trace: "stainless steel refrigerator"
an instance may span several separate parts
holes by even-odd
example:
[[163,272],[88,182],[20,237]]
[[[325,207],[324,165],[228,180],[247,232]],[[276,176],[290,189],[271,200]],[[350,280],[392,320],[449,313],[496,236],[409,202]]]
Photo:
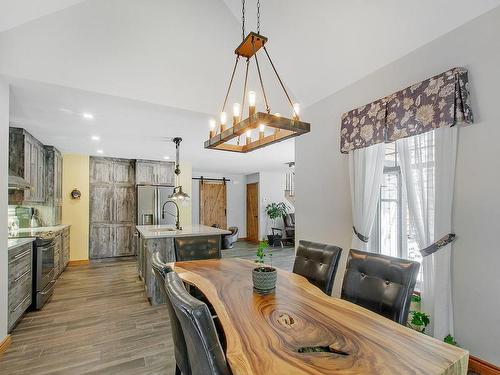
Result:
[[[174,187],[164,186],[137,185],[137,221],[138,225],[175,225],[176,219],[176,209],[174,204],[169,203],[164,206],[165,202],[169,200],[169,196],[173,193]],[[162,218],[162,210],[163,206],[165,210],[165,219]]]

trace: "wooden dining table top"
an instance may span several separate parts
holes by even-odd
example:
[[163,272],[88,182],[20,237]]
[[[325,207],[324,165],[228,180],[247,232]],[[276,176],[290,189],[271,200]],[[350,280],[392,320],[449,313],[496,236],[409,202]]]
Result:
[[[302,276],[278,269],[278,279],[275,294],[260,295],[253,292],[251,275],[256,263],[241,259],[212,259],[172,263],[172,267],[185,283],[197,286],[213,306],[222,326],[227,342],[226,357],[233,374],[382,374],[467,374],[468,352],[410,329],[352,303],[328,296]],[[329,351],[310,352],[302,348],[320,347]]]

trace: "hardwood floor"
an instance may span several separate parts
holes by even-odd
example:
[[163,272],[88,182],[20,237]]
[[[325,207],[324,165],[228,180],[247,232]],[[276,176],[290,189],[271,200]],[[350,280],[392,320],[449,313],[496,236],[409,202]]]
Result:
[[[137,276],[135,258],[121,258],[116,260],[103,262],[93,262],[88,265],[67,268],[59,278],[52,299],[41,311],[28,312],[12,333],[12,345],[0,358],[0,374],[174,374],[175,367],[172,338],[167,310],[164,306],[152,307],[147,300],[142,285]],[[234,249],[223,250],[223,257],[238,257],[254,260],[256,245],[239,242]],[[292,248],[273,250],[273,265],[291,270],[295,253]]]

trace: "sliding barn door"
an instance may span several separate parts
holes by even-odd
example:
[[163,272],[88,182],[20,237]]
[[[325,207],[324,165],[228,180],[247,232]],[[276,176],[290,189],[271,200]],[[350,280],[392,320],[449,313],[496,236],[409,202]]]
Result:
[[200,210],[199,208],[200,216],[200,224],[210,226],[216,225],[218,228],[227,229],[226,204],[226,183],[217,183],[202,181],[200,181]]
[[124,159],[90,157],[90,227],[89,254],[91,259],[99,259],[113,257],[135,255],[136,251],[135,246],[136,242],[134,237],[136,209],[135,184],[135,165],[132,160]]

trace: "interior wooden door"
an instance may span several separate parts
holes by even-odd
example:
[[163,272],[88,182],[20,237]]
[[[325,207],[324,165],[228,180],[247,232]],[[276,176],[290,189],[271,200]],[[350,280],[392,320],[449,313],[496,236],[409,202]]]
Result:
[[216,225],[220,228],[225,229],[227,228],[226,203],[226,183],[215,183],[203,181],[200,181],[200,207],[199,211],[200,215],[200,224],[210,226]]
[[247,241],[254,242],[259,242],[259,213],[258,204],[259,200],[258,193],[258,183],[253,183],[251,184],[247,184]]

